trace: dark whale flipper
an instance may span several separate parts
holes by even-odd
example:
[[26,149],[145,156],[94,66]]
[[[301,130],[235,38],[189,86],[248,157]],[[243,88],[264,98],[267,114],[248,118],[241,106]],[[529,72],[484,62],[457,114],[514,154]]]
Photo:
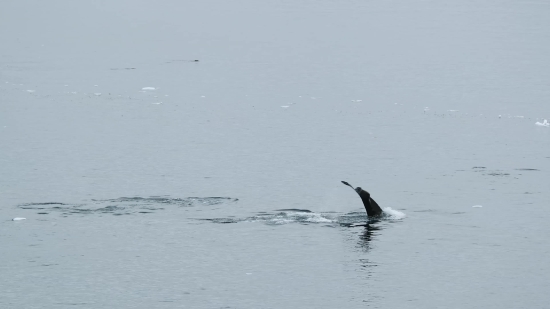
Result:
[[[358,187],[354,189],[359,195],[362,201],[366,211],[369,217],[373,217],[382,215],[382,210],[378,204],[370,197],[370,195],[371,194],[359,187]],[[344,181],[342,181],[342,183],[349,186],[353,188],[350,184]]]

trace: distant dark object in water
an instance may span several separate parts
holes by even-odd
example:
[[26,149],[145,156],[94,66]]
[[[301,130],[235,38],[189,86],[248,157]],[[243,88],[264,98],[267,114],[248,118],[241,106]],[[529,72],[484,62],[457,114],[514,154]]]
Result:
[[376,202],[370,197],[370,193],[364,190],[360,187],[354,188],[348,183],[344,181],[342,181],[342,183],[348,186],[349,186],[356,191],[359,195],[362,201],[367,213],[369,217],[377,216],[381,215],[383,211],[382,210]]
[[297,212],[312,213],[312,211],[305,209],[278,209],[275,211],[288,211]]

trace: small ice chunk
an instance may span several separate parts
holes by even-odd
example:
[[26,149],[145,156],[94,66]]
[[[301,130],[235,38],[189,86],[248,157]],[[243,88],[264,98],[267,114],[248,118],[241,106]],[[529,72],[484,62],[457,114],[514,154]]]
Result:
[[27,90],[27,92],[32,93],[36,92],[34,91],[36,90]]
[[457,112],[460,110],[447,110],[450,112]]
[[201,98],[205,98],[204,94],[202,97],[201,95]]
[[544,119],[542,123],[540,122],[536,122],[535,124],[539,126],[550,127],[550,124],[547,119]]
[[475,208],[481,208],[484,206],[480,205],[475,205],[471,207]]
[[158,105],[162,104],[162,102],[154,102],[156,103],[152,103],[150,104]]
[[156,90],[156,88],[154,87],[143,87],[142,90],[149,91]]
[[13,221],[17,221],[26,220],[26,218],[20,217],[16,217],[11,220]]
[[94,93],[95,96],[101,96],[102,93]]
[[94,87],[98,87],[98,85],[94,85]]
[[284,108],[288,108],[290,106],[287,105],[285,105],[280,107]]

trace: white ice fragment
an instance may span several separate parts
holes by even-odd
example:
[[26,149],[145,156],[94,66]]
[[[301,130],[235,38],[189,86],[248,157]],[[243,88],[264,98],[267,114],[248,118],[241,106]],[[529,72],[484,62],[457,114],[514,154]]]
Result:
[[165,97],[168,97],[170,95],[165,95]]
[[475,208],[481,208],[484,206],[480,205],[475,205],[471,207]]
[[503,115],[498,115],[498,118],[501,118],[502,116]]
[[447,110],[450,112],[457,112],[460,110]]
[[280,107],[284,108],[288,108],[290,106],[287,105],[285,105]]
[[425,111],[429,111],[429,107],[425,107],[424,110]]
[[143,87],[142,90],[149,91],[156,90],[156,88],[154,87]]
[[550,124],[547,119],[544,119],[542,123],[540,122],[536,122],[535,124],[539,126],[550,127]]
[[253,273],[246,273],[246,275],[251,275]]
[[102,93],[94,93],[95,96],[101,96]]
[[202,97],[201,95],[201,98],[205,98],[204,94]]
[[32,93],[36,92],[34,91],[36,90],[27,90],[27,92]]
[[26,218],[20,217],[16,217],[11,220],[13,221],[17,221],[26,220]]
[[156,103],[152,103],[150,104],[158,105],[162,104],[162,102],[154,102]]
[[358,99],[356,100],[351,100],[351,102],[361,102],[363,101]]
[[94,87],[98,87],[98,85],[94,85]]

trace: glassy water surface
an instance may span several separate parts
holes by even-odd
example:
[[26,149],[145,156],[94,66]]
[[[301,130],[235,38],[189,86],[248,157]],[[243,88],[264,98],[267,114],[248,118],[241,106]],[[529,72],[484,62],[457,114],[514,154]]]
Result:
[[[179,1],[21,2],[8,0],[0,11],[0,248],[0,304],[2,308],[460,308],[546,307],[550,272],[546,257],[550,254],[548,198],[550,128],[543,121],[550,118],[549,6],[543,1],[324,1]],[[358,195],[341,184],[341,179],[368,190],[386,212],[382,219],[367,218]]]

